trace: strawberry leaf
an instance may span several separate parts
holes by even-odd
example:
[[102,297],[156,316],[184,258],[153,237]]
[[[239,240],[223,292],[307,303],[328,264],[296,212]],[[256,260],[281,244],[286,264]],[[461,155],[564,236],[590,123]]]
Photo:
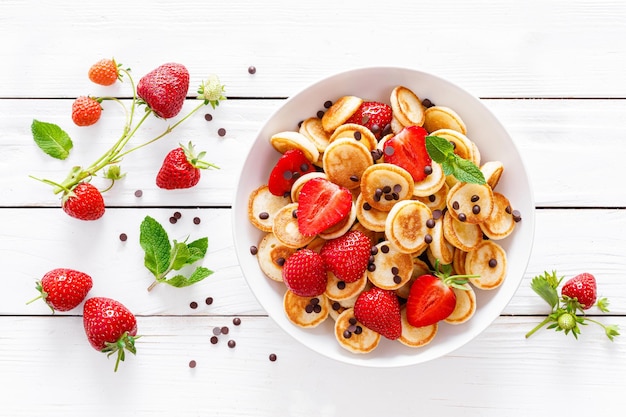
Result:
[[63,160],[67,158],[74,144],[68,134],[57,125],[52,123],[42,122],[34,119],[31,126],[33,138],[38,147],[47,154],[54,158]]

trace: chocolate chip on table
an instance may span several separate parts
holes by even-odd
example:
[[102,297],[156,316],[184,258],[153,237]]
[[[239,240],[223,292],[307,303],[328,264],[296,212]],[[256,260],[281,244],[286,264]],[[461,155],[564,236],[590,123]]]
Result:
[[177,223],[177,218],[173,216],[172,215],[169,219],[169,221],[172,225],[173,224]]
[[219,327],[214,327],[213,329],[213,333],[216,337],[217,336],[221,334],[221,328]]
[[258,251],[258,247],[257,247],[253,245],[251,246],[250,247],[250,253],[253,255],[257,255]]
[[212,336],[210,339],[211,344],[216,344],[218,343],[218,339],[217,336]]
[[182,216],[183,215],[179,212],[177,211],[173,213],[173,217],[177,218],[175,219],[180,219]]
[[224,135],[225,137],[226,131],[224,128],[219,128],[217,134],[218,132],[218,135],[223,137]]
[[206,121],[211,121],[213,118],[211,114],[207,113],[204,117]]
[[207,305],[211,305],[213,302],[213,298],[211,297],[207,297],[205,301],[205,302]]
[[127,239],[127,235],[125,233],[121,233],[119,236],[120,241],[125,242]]
[[143,193],[143,191],[141,190],[136,190],[134,194],[136,198],[142,197]]
[[196,367],[197,364],[195,360],[191,360],[189,363],[189,368],[193,368],[192,369]]
[[196,309],[198,307],[198,303],[194,301],[193,300],[190,304],[190,308],[192,309]]
[[193,222],[193,223],[197,225],[201,223],[201,219],[198,217],[194,217]]
[[222,334],[228,334],[229,332],[229,328],[226,326],[224,326],[220,328],[221,335]]
[[235,317],[234,319],[233,317],[233,323],[235,326],[239,326],[241,323],[241,319],[239,317]]
[[248,69],[248,73],[251,74],[255,74],[256,72],[256,67],[254,66],[249,66]]
[[232,339],[228,341],[228,347],[230,348],[234,348],[236,346],[236,342]]
[[277,355],[273,353],[272,352],[269,356],[269,360],[273,362],[277,360]]

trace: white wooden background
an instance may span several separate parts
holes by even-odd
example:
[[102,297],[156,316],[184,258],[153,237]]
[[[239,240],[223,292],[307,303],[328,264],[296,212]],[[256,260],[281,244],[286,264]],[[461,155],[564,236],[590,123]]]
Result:
[[[447,416],[541,416],[562,413],[619,415],[626,382],[626,334],[609,343],[598,326],[587,326],[579,340],[542,330],[526,341],[524,334],[546,314],[546,304],[529,289],[529,279],[545,270],[557,269],[563,276],[589,271],[597,277],[601,294],[611,298],[611,314],[598,317],[602,322],[619,324],[626,332],[626,241],[626,196],[623,183],[626,148],[626,4],[622,1],[569,0],[565,1],[315,1],[110,1],[106,2],[1,0],[0,7],[0,258],[3,268],[0,301],[0,416],[212,416],[357,416],[433,414]],[[268,318],[248,288],[238,266],[232,241],[230,208],[237,174],[257,129],[285,98],[317,79],[355,66],[395,65],[419,69],[450,79],[484,100],[509,131],[521,151],[533,183],[537,208],[535,242],[527,272],[517,293],[500,318],[473,342],[443,358],[411,368],[365,369],[333,362],[294,342]],[[105,103],[105,118],[89,129],[72,127],[70,109],[73,98],[82,94],[129,96],[125,83],[108,90],[90,83],[85,74],[92,62],[111,55],[132,69],[136,78],[164,62],[178,61],[190,68],[193,88],[210,73],[217,73],[227,86],[228,101],[210,112],[214,119],[208,123],[201,112],[169,137],[123,160],[128,177],[107,194],[108,213],[98,222],[79,222],[64,215],[49,188],[29,178],[28,174],[61,180],[71,165],[90,162],[118,135],[123,117],[112,103]],[[62,265],[90,272],[96,282],[90,295],[107,295],[122,301],[137,314],[140,333],[137,356],[132,356],[113,374],[113,362],[91,348],[85,340],[80,313],[51,314],[44,304],[24,304],[34,296],[34,281],[51,269]],[[140,221],[148,214],[163,222],[172,237],[209,236],[210,248],[204,264],[216,272],[202,283],[185,289],[159,287],[148,294],[149,278],[137,240]],[[169,192],[157,189],[153,178],[165,153],[178,142],[193,139],[222,170],[206,172],[193,190]],[[76,142],[70,159],[62,162],[45,157],[33,144],[29,129],[33,118],[60,124]],[[230,327],[215,346],[208,341],[215,326]],[[156,119],[147,126],[145,139],[166,126]],[[183,214],[177,225],[166,222],[175,210]],[[241,326],[232,325],[233,317],[241,317]],[[129,240],[121,243],[119,233],[127,233]],[[230,338],[238,344],[232,349],[226,346]]]

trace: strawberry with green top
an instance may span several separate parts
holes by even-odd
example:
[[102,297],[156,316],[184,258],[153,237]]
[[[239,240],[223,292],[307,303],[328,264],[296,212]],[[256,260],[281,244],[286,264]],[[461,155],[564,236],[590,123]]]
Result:
[[73,269],[65,268],[56,268],[46,273],[36,284],[36,289],[40,292],[40,296],[28,302],[28,304],[38,299],[42,299],[53,311],[60,311],[62,312],[71,310],[78,306],[84,299],[93,286],[92,278],[87,274]]
[[370,289],[360,293],[354,305],[354,315],[356,319],[369,329],[374,331],[391,340],[397,340],[401,335],[401,315],[398,297],[393,290],[384,290],[375,286]]
[[187,69],[184,65],[176,63],[167,63],[158,67],[142,77],[137,85],[137,94],[157,116],[164,119],[168,119],[176,116],[181,110],[188,92],[190,75]]
[[140,336],[137,336],[137,324],[136,319],[132,312],[120,302],[107,297],[94,297],[88,299],[85,303],[83,309],[83,322],[86,335],[92,347],[97,350],[106,353],[108,357],[116,353],[116,361],[114,370],[117,371],[120,362],[125,360],[125,350],[136,355],[135,340]]
[[100,60],[91,66],[88,71],[88,78],[95,83],[104,86],[109,86],[115,83],[119,78],[121,81],[121,73],[119,70],[120,65],[113,59],[104,58]]
[[75,124],[82,127],[93,125],[100,119],[102,112],[102,108],[100,102],[94,98],[86,96],[80,96],[72,103],[72,119]]
[[562,331],[566,334],[571,333],[577,339],[580,332],[580,326],[585,325],[589,322],[595,323],[603,328],[607,337],[612,341],[619,335],[619,329],[617,325],[606,325],[585,315],[585,311],[595,306],[602,312],[608,312],[608,298],[597,299],[597,285],[594,275],[587,273],[579,274],[564,283],[559,297],[558,289],[564,277],[557,277],[555,270],[550,273],[546,272],[542,275],[534,277],[531,282],[531,288],[551,306],[551,313],[540,323],[526,334],[526,338],[530,337],[538,330],[544,327],[558,331]]
[[157,175],[156,180],[156,184],[159,188],[171,190],[172,189],[181,189],[190,188],[196,185],[200,179],[202,169],[217,168],[217,166],[201,159],[207,154],[203,151],[196,156],[193,144],[190,142],[187,147],[182,145],[172,150],[167,154]]
[[92,184],[85,182],[80,182],[73,190],[65,192],[62,204],[63,211],[72,217],[81,220],[96,220],[103,216],[105,212],[105,204],[101,192]]

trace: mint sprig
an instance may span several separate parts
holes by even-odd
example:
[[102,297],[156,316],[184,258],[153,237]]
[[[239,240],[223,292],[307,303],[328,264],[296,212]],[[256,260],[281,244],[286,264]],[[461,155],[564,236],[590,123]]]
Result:
[[174,240],[170,242],[169,236],[161,224],[150,216],[146,216],[140,226],[140,244],[145,253],[144,260],[144,265],[155,276],[155,281],[148,287],[148,291],[152,290],[158,283],[164,283],[178,288],[192,285],[211,275],[213,271],[201,266],[197,267],[189,276],[178,274],[168,278],[168,274],[173,271],[178,271],[187,265],[191,265],[204,258],[208,248],[208,237],[203,237],[189,243]]
[[425,137],[427,151],[432,160],[440,164],[445,175],[452,175],[458,180],[462,182],[480,184],[485,184],[486,180],[481,170],[471,161],[462,158],[454,153],[454,147],[449,141],[444,138],[429,135]]
[[69,156],[70,152],[73,147],[73,143],[69,135],[57,125],[52,123],[44,122],[34,119],[31,125],[31,131],[35,142],[40,149],[53,158],[64,160]]

